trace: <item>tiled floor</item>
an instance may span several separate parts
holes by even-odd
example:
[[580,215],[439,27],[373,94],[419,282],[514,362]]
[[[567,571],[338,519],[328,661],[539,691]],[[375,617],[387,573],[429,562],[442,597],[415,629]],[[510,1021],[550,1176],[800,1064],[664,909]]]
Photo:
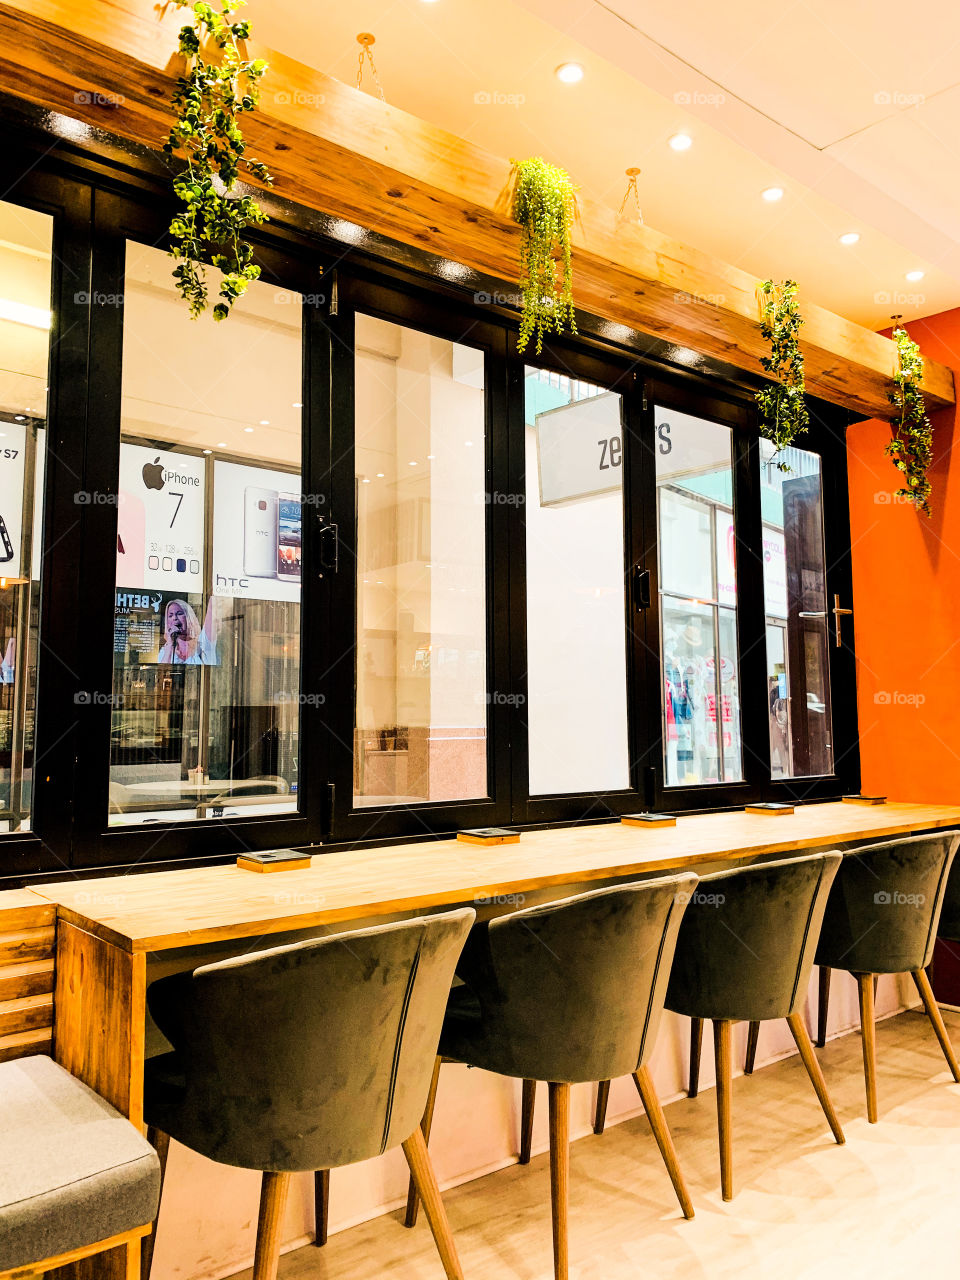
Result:
[[[905,1013],[878,1026],[881,1123],[870,1127],[865,1118],[860,1038],[855,1033],[832,1042],[819,1054],[848,1139],[845,1147],[835,1146],[800,1062],[796,1056],[734,1081],[735,1200],[727,1205],[720,1198],[714,1091],[670,1104],[665,1110],[698,1214],[692,1222],[683,1221],[645,1120],[637,1119],[576,1142],[571,1149],[571,1280],[632,1280],[636,1277],[762,1277],[766,1280],[928,1280],[957,1274],[960,1263],[960,1086],[953,1084],[928,1022],[918,1013]],[[512,1167],[446,1193],[445,1200],[467,1280],[551,1280],[552,1265],[547,1157],[541,1155],[526,1168]],[[393,1214],[332,1237],[324,1250],[306,1247],[281,1258],[280,1280],[367,1280],[386,1275],[401,1280],[444,1280],[423,1215],[415,1231],[407,1231]],[[955,1043],[960,1047],[960,1014],[945,1015]]]

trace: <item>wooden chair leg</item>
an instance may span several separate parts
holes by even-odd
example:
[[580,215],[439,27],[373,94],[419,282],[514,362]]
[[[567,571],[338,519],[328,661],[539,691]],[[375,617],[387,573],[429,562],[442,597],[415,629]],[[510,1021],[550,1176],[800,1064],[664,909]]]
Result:
[[642,1066],[634,1074],[634,1080],[650,1125],[679,1201],[685,1218],[690,1219],[694,1218],[694,1208],[682,1174],[670,1131],[648,1067]]
[[611,1081],[599,1081],[597,1093],[594,1126],[594,1133],[601,1136],[604,1131]]
[[530,1163],[531,1153],[536,1091],[536,1080],[523,1079],[522,1084],[521,1121],[521,1133],[519,1159],[519,1164],[526,1165]]
[[828,1093],[825,1080],[818,1060],[815,1055],[807,1027],[799,1013],[788,1015],[787,1021],[799,1051],[802,1062],[807,1071],[837,1144],[844,1144],[845,1138],[837,1115]]
[[152,1266],[160,1204],[163,1192],[170,1142],[170,1136],[151,1126],[147,1132],[147,1140],[157,1153],[160,1165],[160,1185],[157,1214],[150,1231],[140,1242],[140,1268],[141,1280],[149,1280]]
[[873,974],[857,974],[862,1032],[862,1044],[867,1104],[867,1114],[869,1123],[876,1123],[878,1119],[878,1101],[876,1063],[876,1038],[874,988]]
[[[442,1058],[438,1056],[435,1062],[426,1104],[421,1123],[421,1129],[426,1145],[429,1142],[436,1100]],[[408,1193],[406,1209],[404,1219],[404,1226],[411,1228],[415,1226],[418,1219],[419,1199],[414,1177],[411,1176],[408,1186]]]
[[689,1073],[688,1096],[694,1098],[698,1096],[703,1034],[703,1018],[691,1018],[691,1035]]
[[422,1130],[418,1128],[402,1145],[418,1195],[422,1202],[444,1270],[448,1280],[463,1280],[462,1270]]
[[755,1067],[760,1027],[760,1023],[752,1020],[749,1024],[749,1028],[744,1073],[751,1076]]
[[330,1170],[314,1171],[315,1228],[314,1246],[321,1247],[327,1244],[328,1234]]
[[276,1280],[278,1269],[280,1243],[285,1208],[293,1175],[287,1172],[263,1172],[255,1257],[252,1280]]
[[549,1109],[551,1192],[555,1280],[568,1280],[569,1135],[570,1084],[549,1082]]
[[826,966],[819,966],[818,1008],[818,1020],[816,1046],[823,1049],[826,1043],[832,969]]
[[911,974],[923,1002],[927,1014],[932,1024],[954,1080],[960,1084],[960,1068],[938,1005],[925,970],[920,969]]
[[713,1020],[717,1087],[717,1098],[722,1197],[726,1202],[733,1199],[732,1141],[732,1022],[728,1020]]

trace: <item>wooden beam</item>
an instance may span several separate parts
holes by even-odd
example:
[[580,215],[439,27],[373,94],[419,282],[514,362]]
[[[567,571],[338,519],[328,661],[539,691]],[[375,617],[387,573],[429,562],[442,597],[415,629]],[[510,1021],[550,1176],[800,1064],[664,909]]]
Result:
[[[260,111],[246,123],[249,150],[270,166],[279,196],[509,282],[516,279],[519,232],[508,213],[509,162],[290,58],[250,43],[249,53],[269,61]],[[147,0],[24,0],[0,6],[0,91],[155,149],[171,123],[168,104],[179,61],[174,50],[183,13]],[[652,228],[619,222],[613,210],[584,199],[574,247],[576,306],[602,319],[705,354],[753,374],[763,374],[758,360],[766,348],[759,331],[758,281],[749,274],[680,243]],[[887,417],[896,356],[893,341],[804,301],[803,346],[809,392],[865,416]],[[926,360],[923,389],[931,410],[955,403],[953,373],[948,367]]]

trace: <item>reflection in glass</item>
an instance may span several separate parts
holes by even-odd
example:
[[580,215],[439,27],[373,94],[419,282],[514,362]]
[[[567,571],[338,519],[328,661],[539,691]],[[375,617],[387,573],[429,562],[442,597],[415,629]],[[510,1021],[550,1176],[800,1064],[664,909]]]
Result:
[[818,455],[794,447],[777,454],[770,443],[761,439],[761,495],[763,519],[764,580],[767,644],[767,674],[772,778],[786,778],[833,773],[832,730],[828,654],[830,630],[826,587],[820,459]]
[[356,328],[357,625],[354,796],[359,807],[476,798],[487,795],[487,727],[485,526],[486,522],[484,353],[379,319],[358,314]]
[[0,342],[3,354],[0,366],[0,831],[27,831],[31,825],[39,605],[43,516],[43,488],[48,365],[51,319],[51,255],[53,220],[47,215],[0,201]]
[[121,437],[118,500],[113,699],[109,801],[110,825],[296,811],[300,692],[301,340],[300,308],[286,291],[255,282],[226,325],[190,320],[170,278],[171,260],[162,251],[129,243],[125,286]]
[[615,791],[630,786],[627,708],[622,471],[623,456],[620,396],[596,386],[530,367],[526,371],[526,490],[524,508],[526,529],[529,770],[530,795]]
[[742,780],[742,756],[736,609],[737,601],[731,430],[724,426],[672,410],[655,409],[656,424],[663,705],[664,777],[668,788]]

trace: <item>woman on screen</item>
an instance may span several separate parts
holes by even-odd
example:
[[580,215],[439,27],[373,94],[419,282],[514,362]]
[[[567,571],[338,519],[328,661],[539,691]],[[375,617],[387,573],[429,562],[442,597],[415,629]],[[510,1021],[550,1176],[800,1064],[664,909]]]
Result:
[[164,617],[164,641],[158,656],[158,663],[163,664],[186,665],[217,665],[216,645],[201,627],[195,611],[187,601],[177,598],[167,602]]

